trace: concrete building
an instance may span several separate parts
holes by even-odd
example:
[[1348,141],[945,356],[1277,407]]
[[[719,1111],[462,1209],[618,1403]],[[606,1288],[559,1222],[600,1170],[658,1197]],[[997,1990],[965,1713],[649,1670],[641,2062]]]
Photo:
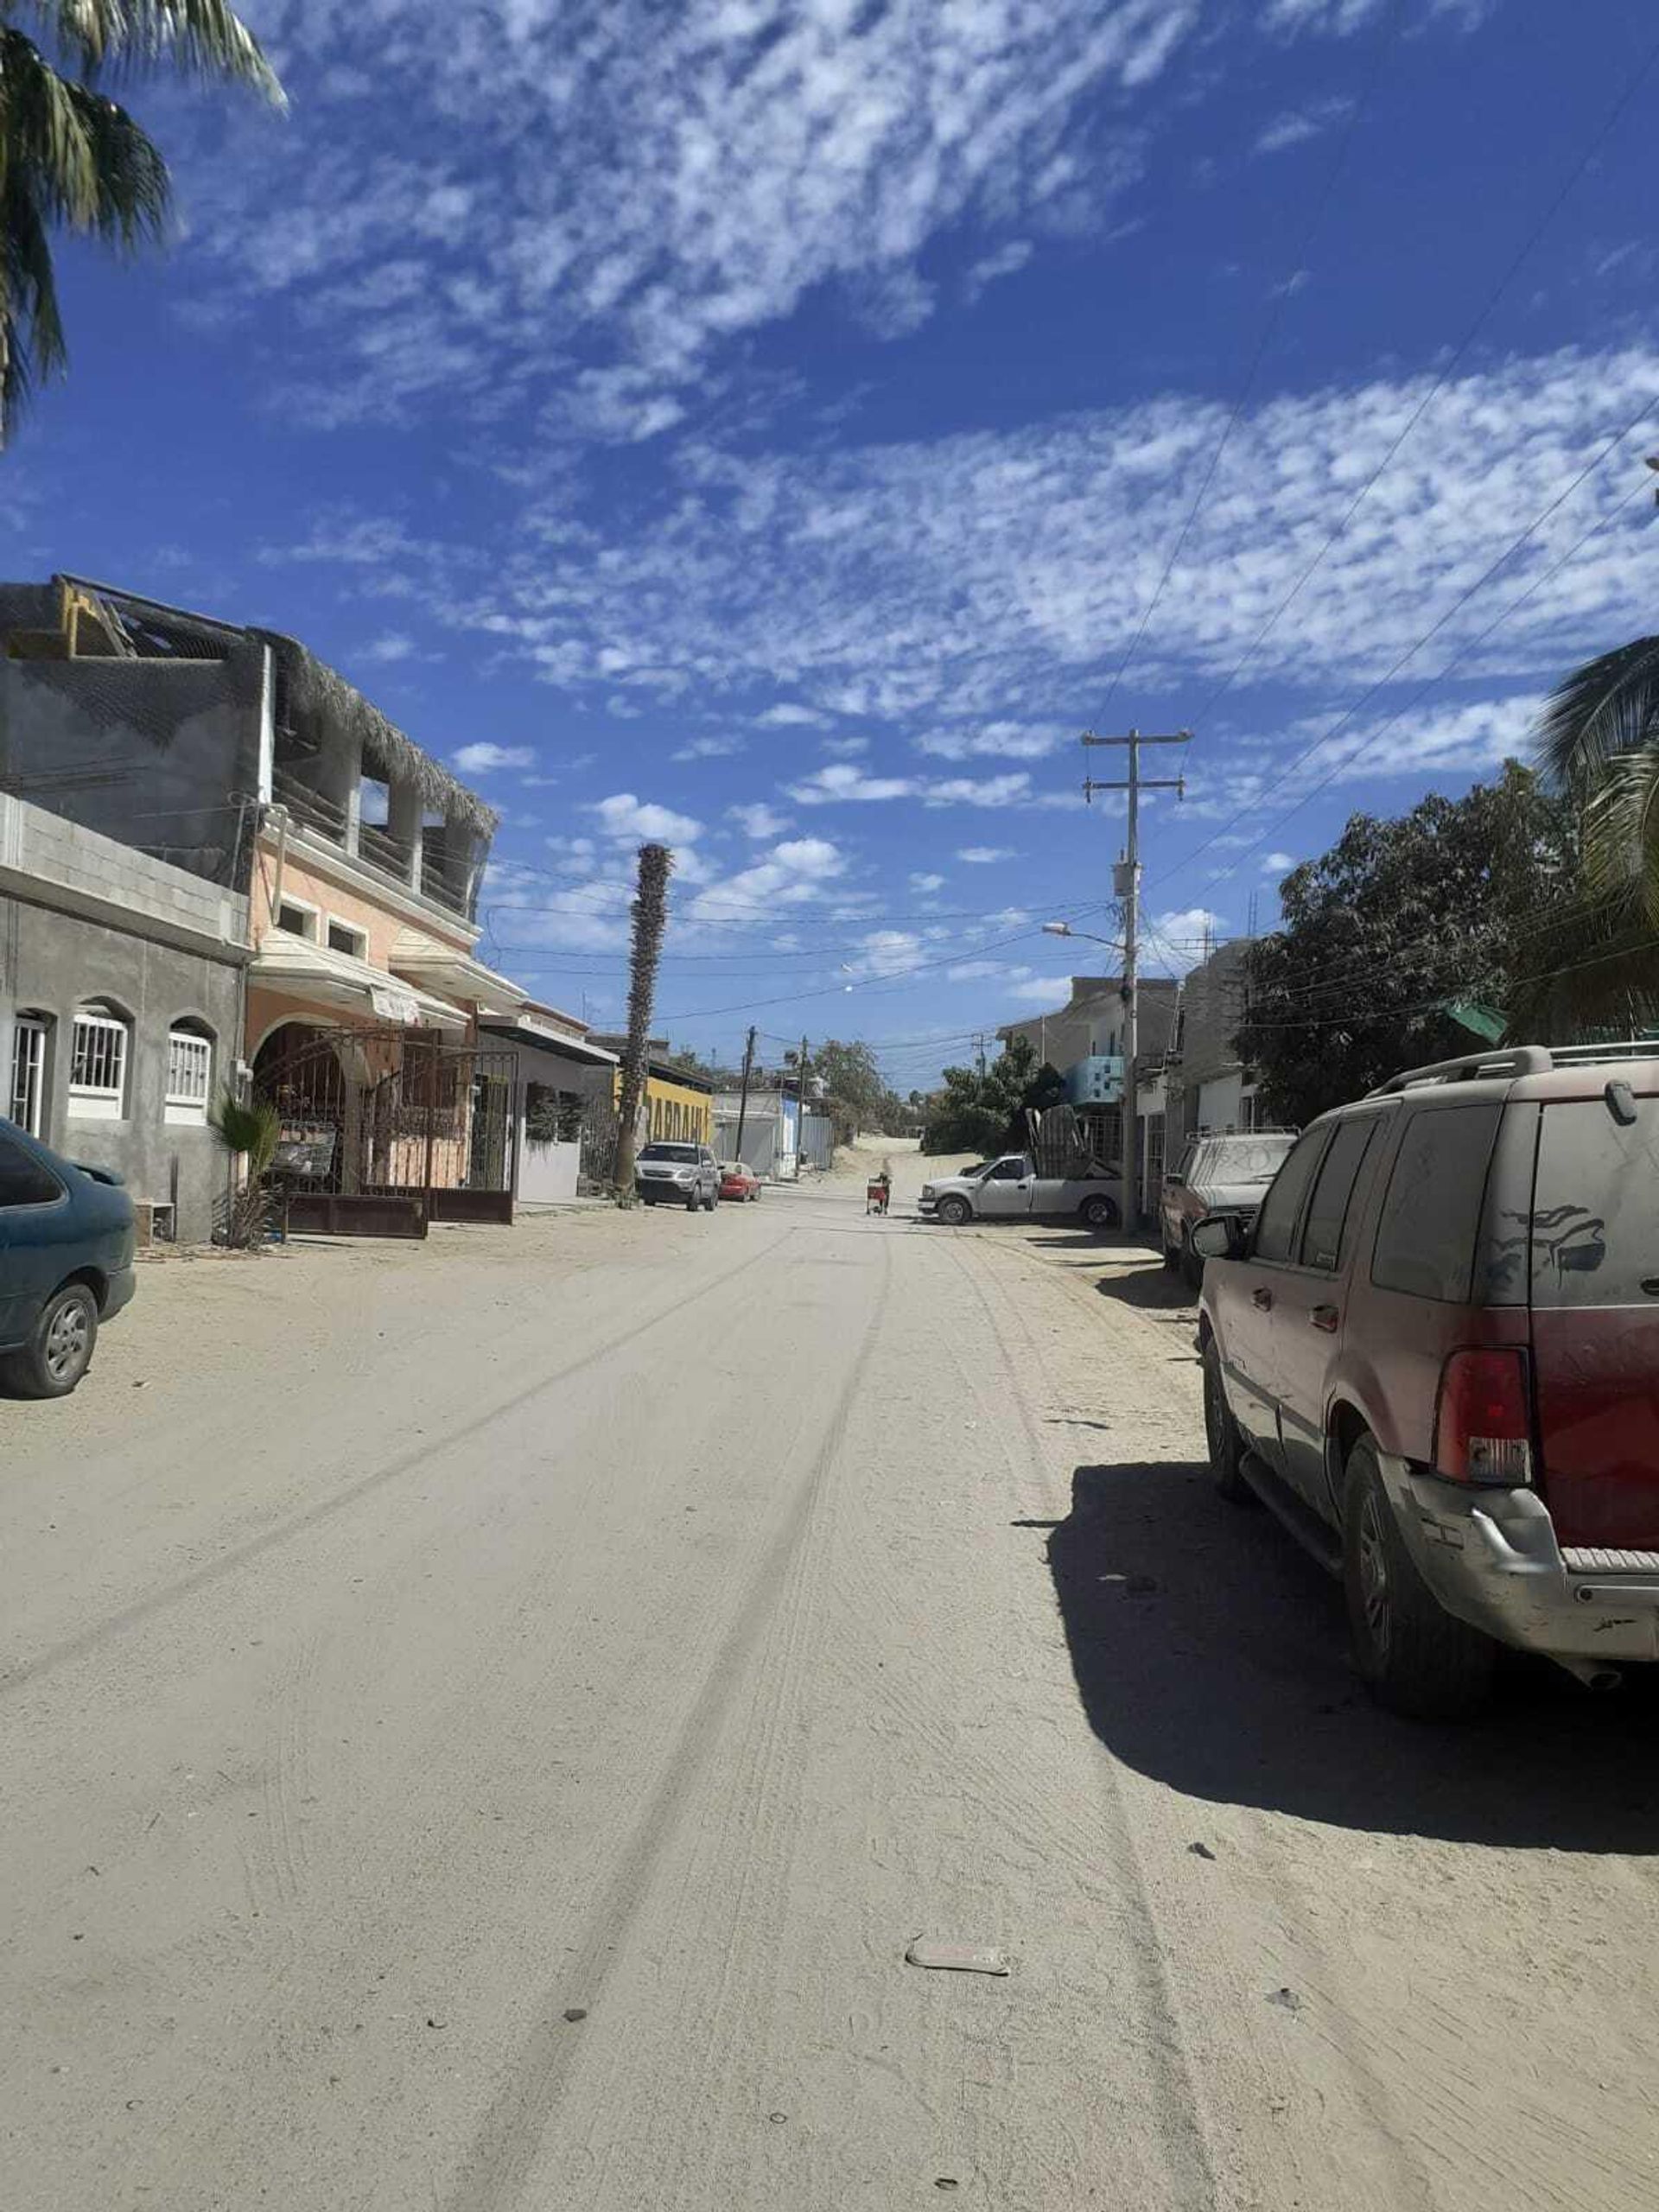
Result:
[[1187,1138],[1202,1129],[1218,1132],[1251,1129],[1258,1125],[1255,1074],[1241,1061],[1233,1043],[1244,1011],[1246,961],[1250,943],[1242,939],[1223,946],[1188,975],[1183,986],[1178,1052],[1170,1066],[1170,1157],[1173,1163]]
[[593,1164],[606,1173],[609,1162],[593,1160],[614,1144],[614,1096],[618,1055],[594,1042],[585,1023],[550,1007],[529,1001],[509,1018],[482,1017],[480,1033],[511,1044],[516,1054],[515,1139],[516,1201],[531,1208],[575,1198]]
[[347,1201],[423,1188],[423,1221],[434,1188],[471,1194],[455,1217],[505,1206],[512,1177],[513,1083],[510,1047],[478,1043],[480,1017],[511,1017],[528,995],[476,960],[476,895],[496,819],[489,808],[298,642],[64,575],[43,584],[0,585],[0,787],[237,897],[246,963],[245,1050],[255,1086],[283,1107],[285,1169]]
[[[1002,1026],[995,1034],[1005,1044],[1018,1035],[1028,1039],[1040,1065],[1050,1065],[1063,1075],[1070,1068],[1089,1058],[1122,1057],[1124,1015],[1121,976],[1073,976],[1070,998],[1064,1007]],[[1142,976],[1140,989],[1140,1051],[1144,1057],[1160,1057],[1167,1048],[1175,1016],[1179,985],[1172,979]]]
[[250,957],[245,895],[0,792],[0,1066],[7,1084],[0,1110],[63,1154],[121,1173],[140,1211],[141,1229],[188,1242],[207,1239],[226,1185],[227,1165],[207,1124],[208,1103],[233,1075],[242,1052],[243,976]]
[[[715,1086],[712,1080],[666,1059],[668,1043],[664,1038],[647,1039],[645,1140],[689,1141],[714,1147]],[[591,1042],[618,1056],[613,1098],[620,1107],[621,1090],[621,1061],[626,1048],[626,1034],[591,1033]]]
[[[796,1090],[777,1076],[766,1076],[752,1081],[746,1106],[738,1090],[716,1092],[714,1102],[715,1149],[721,1160],[741,1159],[760,1176],[772,1180],[793,1180],[798,1173],[799,1154],[799,1101]],[[741,1119],[743,1135],[741,1149],[737,1140]]]

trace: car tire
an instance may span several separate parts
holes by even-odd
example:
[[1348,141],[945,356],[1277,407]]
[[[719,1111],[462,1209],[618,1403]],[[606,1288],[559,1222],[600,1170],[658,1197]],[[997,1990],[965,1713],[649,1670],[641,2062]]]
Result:
[[711,1212],[715,1211],[720,1201],[718,1190],[711,1190],[704,1202],[706,1210]]
[[1255,1492],[1242,1474],[1241,1465],[1246,1446],[1226,1400],[1220,1357],[1214,1338],[1206,1342],[1203,1356],[1204,1409],[1208,1453],[1213,1484],[1219,1497],[1236,1505],[1254,1505],[1258,1502]]
[[948,1194],[938,1201],[937,1208],[938,1219],[948,1225],[959,1228],[972,1219],[972,1209],[968,1201],[958,1194]]
[[1382,1478],[1376,1444],[1363,1436],[1349,1454],[1344,1497],[1344,1586],[1357,1669],[1376,1700],[1389,1711],[1420,1719],[1453,1719],[1469,1717],[1485,1702],[1491,1687],[1498,1649],[1491,1639],[1446,1611],[1421,1576],[1409,1554]]
[[99,1323],[98,1299],[92,1288],[82,1281],[62,1286],[44,1305],[28,1344],[0,1364],[0,1375],[18,1395],[33,1399],[60,1398],[71,1394],[88,1370],[97,1340]]
[[1079,1209],[1079,1217],[1085,1227],[1096,1233],[1116,1228],[1119,1224],[1119,1210],[1116,1201],[1103,1193],[1085,1198]]
[[688,1196],[685,1204],[686,1211],[695,1213],[701,1209],[702,1201],[695,1185]]

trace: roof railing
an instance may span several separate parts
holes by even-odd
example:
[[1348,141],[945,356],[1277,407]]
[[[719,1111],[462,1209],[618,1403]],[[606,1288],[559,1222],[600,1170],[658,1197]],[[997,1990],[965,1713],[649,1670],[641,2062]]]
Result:
[[1522,1076],[1548,1072],[1553,1064],[1548,1049],[1535,1046],[1522,1046],[1461,1056],[1400,1072],[1368,1093],[1372,1097],[1386,1096],[1421,1085],[1472,1081],[1492,1076]]

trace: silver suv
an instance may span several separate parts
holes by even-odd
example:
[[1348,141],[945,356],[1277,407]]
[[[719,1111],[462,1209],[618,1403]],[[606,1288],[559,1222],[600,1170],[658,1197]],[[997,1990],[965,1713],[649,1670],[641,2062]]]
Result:
[[1548,1656],[1591,1688],[1612,1687],[1625,1665],[1659,1660],[1659,1058],[1648,1041],[1632,1048],[1515,1048],[1412,1071],[1317,1122],[1295,1142],[1248,1230],[1227,1218],[1198,1224],[1192,1243],[1205,1262],[1199,1338],[1211,1463],[1224,1497],[1262,1500],[1344,1584],[1357,1666],[1382,1703],[1422,1716],[1467,1711],[1484,1694],[1501,1643]]
[[652,1141],[641,1148],[636,1160],[636,1194],[645,1204],[682,1204],[688,1211],[715,1210],[719,1199],[721,1172],[715,1155],[708,1147],[688,1141]]

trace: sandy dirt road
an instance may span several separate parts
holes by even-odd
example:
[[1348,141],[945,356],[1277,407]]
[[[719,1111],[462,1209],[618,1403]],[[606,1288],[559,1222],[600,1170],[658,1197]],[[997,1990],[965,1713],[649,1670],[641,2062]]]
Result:
[[[581,1214],[435,1237],[426,1249],[361,1246],[153,1268],[79,1397],[59,1408],[0,1404],[3,2193],[17,2212],[847,2212],[950,2200],[1025,2212],[1088,2207],[1620,2212],[1656,2200],[1654,1702],[1589,1702],[1564,1680],[1518,1676],[1488,1726],[1452,1737],[1382,1719],[1348,1675],[1335,1595],[1260,1516],[1225,1509],[1206,1487],[1189,1313],[1156,1267],[1063,1228],[948,1232],[906,1218],[918,1165],[901,1156],[894,1216],[864,1218],[861,1171],[713,1216]],[[1005,1947],[1007,1979],[923,1973],[903,1962],[917,1935]]]

